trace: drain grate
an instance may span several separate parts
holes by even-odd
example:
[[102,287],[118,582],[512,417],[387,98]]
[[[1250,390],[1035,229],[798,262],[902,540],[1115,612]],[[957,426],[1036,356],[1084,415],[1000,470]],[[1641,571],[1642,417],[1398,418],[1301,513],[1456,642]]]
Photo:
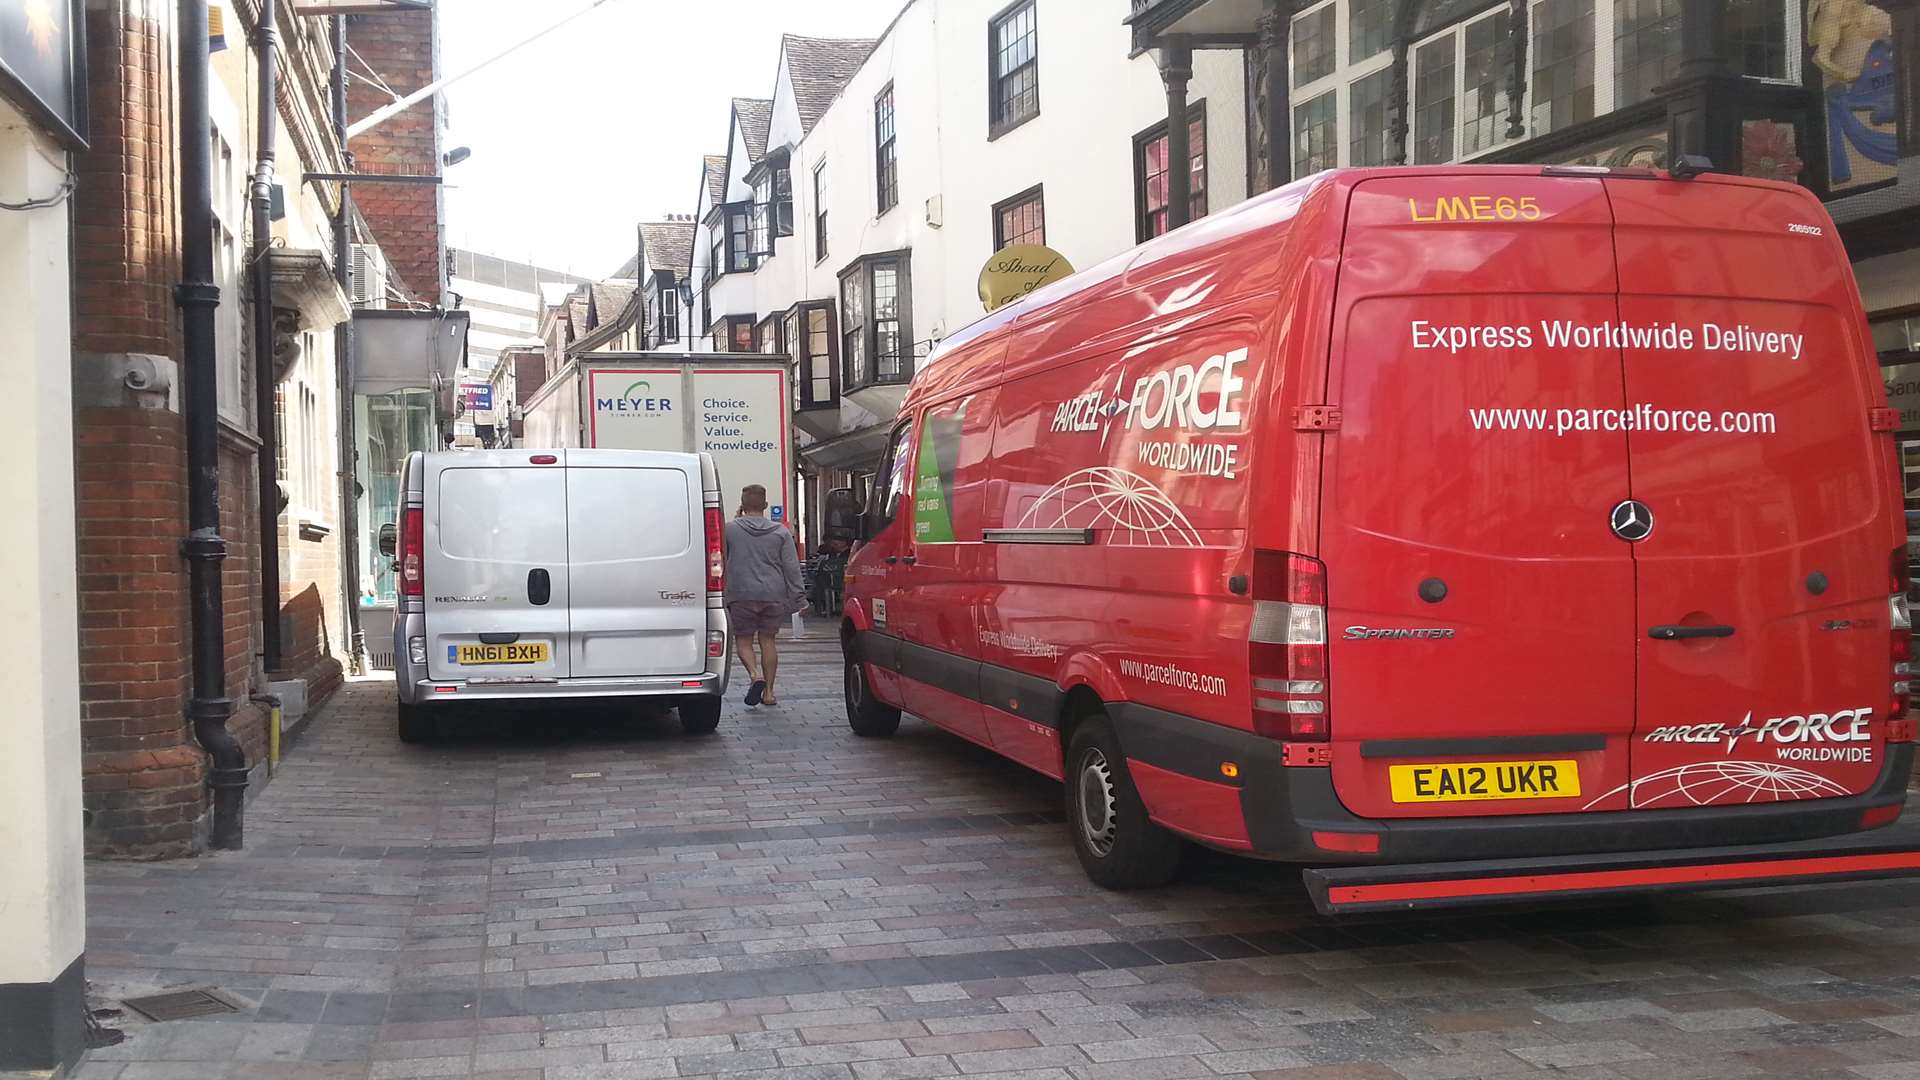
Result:
[[162,1022],[238,1011],[236,1006],[206,990],[190,990],[123,999],[122,1004],[153,1021]]

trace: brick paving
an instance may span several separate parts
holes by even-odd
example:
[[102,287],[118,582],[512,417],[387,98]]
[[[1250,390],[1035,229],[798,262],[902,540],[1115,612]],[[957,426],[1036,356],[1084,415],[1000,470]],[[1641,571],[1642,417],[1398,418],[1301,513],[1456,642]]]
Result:
[[1920,1080],[1920,882],[1884,882],[1815,890],[1758,890],[1603,907],[1331,922],[1316,918],[1290,870],[1203,854],[1179,886],[1145,894],[1106,894],[1085,882],[1063,835],[1057,785],[912,719],[893,740],[855,740],[841,717],[837,644],[820,628],[790,647],[780,707],[730,706],[715,737],[686,739],[673,719],[630,710],[510,712],[466,718],[432,746],[404,747],[394,736],[390,684],[354,682],[313,722],[248,813],[247,849],[172,863],[90,865],[88,969],[97,1005],[167,988],[213,987],[243,1008],[232,1016],[149,1025],[130,1013],[111,1021],[128,1040],[92,1053],[76,1075],[89,1080],[472,1077],[511,1080],[713,1077],[725,1080],[1160,1080],[1249,1076],[1309,1080],[1429,1080],[1540,1075],[1585,1080],[1770,1077]]

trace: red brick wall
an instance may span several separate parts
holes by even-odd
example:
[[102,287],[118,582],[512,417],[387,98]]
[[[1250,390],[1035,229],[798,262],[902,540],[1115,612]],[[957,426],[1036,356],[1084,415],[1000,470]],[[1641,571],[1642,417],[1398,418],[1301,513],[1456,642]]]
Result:
[[[360,184],[354,186],[354,200],[378,240],[396,277],[415,298],[432,303],[440,303],[444,270],[440,228],[440,188],[436,185],[406,184]],[[348,16],[346,37],[351,48],[399,95],[426,86],[435,75],[434,12],[423,11],[384,15]],[[437,127],[437,97],[419,103],[351,141],[350,146],[358,171],[433,175],[440,171],[440,142]],[[348,88],[349,116],[364,116],[390,101],[378,88],[353,79]]]

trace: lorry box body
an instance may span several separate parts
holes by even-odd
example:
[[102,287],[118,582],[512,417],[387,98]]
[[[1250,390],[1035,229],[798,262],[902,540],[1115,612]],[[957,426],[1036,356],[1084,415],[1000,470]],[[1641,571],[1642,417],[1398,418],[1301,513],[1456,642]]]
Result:
[[864,542],[847,567],[848,708],[856,730],[883,731],[901,708],[1066,782],[1075,848],[1095,879],[1115,886],[1165,880],[1178,856],[1165,834],[1252,856],[1328,865],[1446,863],[1777,844],[1858,832],[1898,816],[1912,761],[1903,515],[1889,414],[1848,259],[1821,204],[1803,188],[1740,178],[1531,166],[1330,171],[1245,202],[1042,289],[950,337],[915,379],[863,513]]
[[689,730],[712,730],[725,686],[729,652],[719,563],[722,495],[712,458],[702,454],[622,450],[554,449],[413,454],[403,469],[403,517],[399,531],[400,592],[395,649],[402,738],[413,741],[429,731],[432,710],[479,701],[609,697],[653,697],[678,706]]
[[767,490],[769,519],[790,524],[794,518],[790,369],[785,358],[754,354],[641,353],[589,353],[573,360],[530,397],[524,407],[527,446],[535,448],[589,448],[672,451],[711,454],[719,473],[728,510],[735,506],[742,486],[759,483]]

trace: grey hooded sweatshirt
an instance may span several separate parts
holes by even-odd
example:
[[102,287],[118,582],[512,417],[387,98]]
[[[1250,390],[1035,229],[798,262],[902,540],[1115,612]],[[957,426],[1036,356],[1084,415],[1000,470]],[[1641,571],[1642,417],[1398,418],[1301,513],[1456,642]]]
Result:
[[794,537],[784,525],[761,516],[739,516],[728,522],[725,529],[725,594],[728,602],[767,602],[783,604],[794,610],[805,595]]

